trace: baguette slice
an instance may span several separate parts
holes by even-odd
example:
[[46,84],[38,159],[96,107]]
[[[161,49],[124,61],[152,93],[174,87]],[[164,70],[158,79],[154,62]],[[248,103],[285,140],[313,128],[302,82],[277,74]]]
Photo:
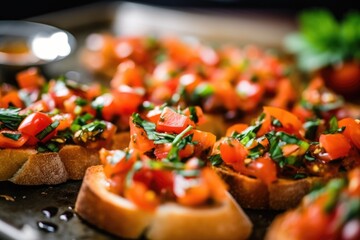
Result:
[[195,208],[184,207],[174,203],[166,203],[160,206],[153,212],[149,212],[139,209],[131,202],[107,190],[108,185],[103,170],[103,166],[99,165],[87,169],[84,179],[75,204],[75,211],[82,219],[98,228],[120,237],[135,239],[144,236],[149,239],[205,239],[209,240],[214,239],[247,239],[252,231],[252,224],[241,208],[235,202],[229,194],[227,199],[221,204]]
[[297,180],[283,179],[279,179],[274,183],[269,186],[265,185],[260,179],[252,178],[236,172],[232,169],[224,165],[213,167],[213,168],[230,187],[229,191],[242,208],[284,210],[297,206],[300,202],[303,196],[305,196],[312,188],[318,184],[323,183],[325,179],[318,177],[309,177]]
[[68,180],[78,180],[82,179],[87,168],[91,166],[100,164],[99,154],[97,150],[93,150],[77,145],[66,145],[58,152],[52,152],[40,153],[36,150],[32,148],[21,149],[0,149],[0,181],[10,181],[16,184],[23,185],[48,185],[59,184],[67,181]]
[[283,224],[286,219],[287,219],[287,215],[290,213],[285,213],[275,218],[268,230],[265,236],[265,239],[263,240],[302,240],[297,238],[296,239],[292,236],[290,239],[291,234],[288,233],[286,228],[283,227]]
[[8,179],[12,182],[23,185],[33,185],[52,184],[56,184],[64,182],[68,179],[68,175],[64,165],[57,153],[49,152],[51,153],[43,153],[30,155],[26,162],[22,166],[15,174],[12,178]]

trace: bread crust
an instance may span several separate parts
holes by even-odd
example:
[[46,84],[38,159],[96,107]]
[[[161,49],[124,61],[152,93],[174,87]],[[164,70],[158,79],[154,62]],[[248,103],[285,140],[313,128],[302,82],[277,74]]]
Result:
[[59,152],[60,159],[63,163],[68,174],[68,179],[75,180],[79,180],[83,179],[86,169],[91,166],[100,164],[100,162],[98,150],[91,149],[87,149],[84,147],[77,145],[65,145]]
[[131,202],[107,190],[107,183],[103,170],[103,165],[89,167],[86,173],[76,201],[75,208],[76,213],[84,220],[99,228],[121,237],[136,239],[142,236],[151,239],[248,239],[252,230],[252,224],[240,207],[235,202],[229,194],[225,201],[218,205],[214,205],[201,208],[192,208],[180,206],[175,203],[166,203],[161,205],[153,212],[149,212],[139,209]]
[[57,153],[49,152],[50,153],[45,153],[30,155],[28,159],[16,173],[13,177],[9,179],[12,182],[23,185],[31,185],[54,184],[58,184],[66,181],[68,177],[65,167],[58,154]]
[[242,208],[259,209],[263,209],[284,210],[295,207],[299,204],[303,196],[307,194],[315,185],[322,183],[326,180],[320,177],[309,177],[297,180],[285,179],[280,179],[268,186],[264,184],[261,180],[254,178],[248,177],[242,174],[236,172],[223,164],[213,168],[230,187],[229,191]]
[[0,149],[0,181],[6,181],[8,180],[16,184],[23,185],[48,185],[59,184],[67,181],[68,180],[82,180],[86,170],[89,166],[98,165],[100,162],[98,150],[88,149],[84,147],[76,145],[66,145],[58,152],[50,152],[40,153],[33,148],[5,149]]

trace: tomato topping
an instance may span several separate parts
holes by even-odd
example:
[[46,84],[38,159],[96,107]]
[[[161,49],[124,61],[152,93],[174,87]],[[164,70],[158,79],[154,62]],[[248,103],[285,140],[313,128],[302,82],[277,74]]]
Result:
[[38,141],[45,142],[49,140],[54,136],[55,136],[57,132],[57,127],[49,129],[49,132],[44,133],[44,135],[40,140],[38,134],[40,133],[48,127],[53,123],[51,117],[44,113],[40,112],[34,112],[27,116],[20,124],[18,128],[19,131],[24,134],[29,136],[29,138],[27,142],[27,144],[31,145],[35,145]]
[[133,124],[133,119],[131,116],[129,120],[130,128],[130,142],[129,147],[132,148],[136,149],[143,153],[149,151],[154,148],[155,148],[155,145],[153,141],[149,140],[146,133],[144,129],[138,126],[134,123]]
[[289,131],[289,133],[295,133],[302,129],[302,123],[297,116],[290,112],[286,110],[279,108],[267,106],[264,106],[264,112],[275,118],[280,121],[284,128],[285,129]]
[[1,96],[0,103],[0,107],[3,108],[7,108],[11,106],[19,108],[21,108],[25,105],[24,104],[20,98],[18,92],[16,91],[11,91],[6,94],[7,95]]
[[45,83],[45,80],[43,76],[39,73],[39,69],[35,67],[31,67],[27,69],[19,72],[16,75],[16,80],[20,88],[37,88],[41,86]]
[[209,187],[204,180],[201,180],[196,184],[191,185],[191,179],[187,179],[183,177],[178,175],[175,179],[175,193],[177,197],[177,201],[181,204],[187,206],[194,206],[202,204],[209,198],[210,194],[210,189]]
[[22,133],[18,131],[6,130],[0,130],[0,148],[18,148],[24,145],[26,141],[27,141],[29,137],[27,135],[21,134]]
[[345,157],[348,155],[349,151],[351,148],[351,146],[344,135],[339,133],[334,133],[336,134],[321,134],[319,140],[319,141],[321,145],[325,150],[328,154],[329,158],[329,160],[332,160],[340,158]]
[[350,118],[343,118],[345,119],[341,119],[338,123],[338,125],[341,129],[341,127],[345,127],[343,134],[347,138],[351,140],[352,144],[353,144],[357,147],[356,148],[360,149],[360,123],[355,120],[356,119]]
[[246,147],[241,144],[238,140],[231,138],[226,138],[221,141],[220,146],[220,153],[221,157],[225,163],[231,166],[237,171],[241,173],[248,173],[248,170],[245,165],[244,161],[248,155],[248,151]]
[[239,124],[235,124],[229,127],[226,132],[226,136],[228,137],[232,136],[233,133],[240,133],[247,128],[248,128],[248,125],[247,124],[237,123]]
[[134,62],[130,60],[126,60],[118,65],[117,70],[114,76],[110,82],[110,86],[114,89],[122,85],[127,85],[133,87],[143,87],[143,78],[140,67],[139,69]]
[[135,204],[137,206],[142,209],[149,211],[154,211],[156,208],[160,203],[160,201],[158,197],[154,191],[148,189],[145,184],[141,183],[142,182],[133,181],[132,185],[128,188],[126,188],[125,193],[125,197]]
[[250,163],[250,164],[249,168],[254,170],[254,176],[261,180],[263,182],[267,185],[269,185],[275,181],[277,180],[277,170],[276,165],[270,157],[266,156],[258,158],[257,159]]
[[51,117],[52,121],[59,121],[59,126],[57,128],[58,131],[62,131],[65,130],[70,127],[73,121],[73,116],[71,114],[67,113],[59,113],[61,114],[57,114]]
[[158,121],[157,122],[156,127],[156,131],[161,132],[176,133],[178,134],[182,132],[187,127],[190,125],[194,126],[195,124],[191,121],[189,117],[186,116],[176,112],[171,108],[169,107],[165,107],[162,112]]
[[226,196],[226,192],[228,188],[228,187],[218,175],[211,169],[207,167],[206,167],[202,169],[201,174],[202,177],[208,186],[209,187],[210,193],[214,198],[214,199],[218,201],[222,201]]

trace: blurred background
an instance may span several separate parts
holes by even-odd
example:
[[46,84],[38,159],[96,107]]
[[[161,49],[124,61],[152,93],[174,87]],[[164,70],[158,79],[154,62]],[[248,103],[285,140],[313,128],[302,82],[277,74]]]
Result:
[[[284,0],[206,0],[135,0],[131,1],[122,1],[124,2],[143,3],[143,4],[167,7],[194,7],[211,8],[240,9],[258,9],[270,11],[283,11],[291,13],[295,13],[305,8],[314,7],[322,7],[327,8],[340,17],[347,11],[355,8],[356,5],[353,0],[329,0],[325,1],[317,0],[296,0],[294,1]],[[27,18],[58,11],[79,7],[90,4],[99,3],[117,2],[119,1],[103,0],[87,0],[65,1],[50,1],[45,4],[38,0],[26,1],[12,0],[14,1],[7,1],[6,6],[2,6],[2,10],[0,12],[0,19],[20,19]]]

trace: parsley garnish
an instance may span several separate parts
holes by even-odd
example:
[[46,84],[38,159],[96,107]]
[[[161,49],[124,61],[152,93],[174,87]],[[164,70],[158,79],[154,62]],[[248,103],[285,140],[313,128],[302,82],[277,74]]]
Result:
[[1,134],[6,137],[16,141],[19,140],[22,135],[19,133],[14,133],[2,132]]

